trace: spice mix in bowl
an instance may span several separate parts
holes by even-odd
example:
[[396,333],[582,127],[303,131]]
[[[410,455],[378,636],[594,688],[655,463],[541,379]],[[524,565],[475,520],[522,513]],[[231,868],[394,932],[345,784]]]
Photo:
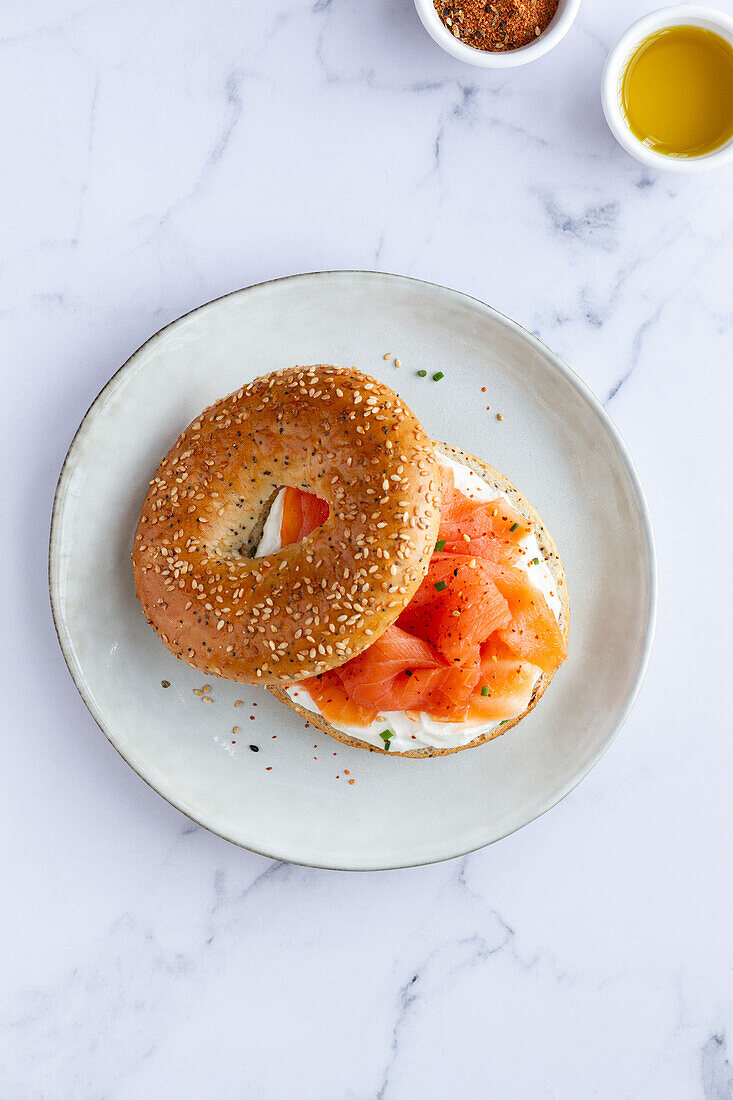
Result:
[[454,57],[474,66],[500,68],[518,66],[543,55],[563,38],[576,16],[581,0],[415,0],[416,9],[425,28],[437,44]]
[[444,25],[450,30],[454,37],[477,49],[494,51],[513,50],[526,45],[544,32],[557,12],[558,0],[496,0],[490,3],[483,0],[433,0],[434,7]]

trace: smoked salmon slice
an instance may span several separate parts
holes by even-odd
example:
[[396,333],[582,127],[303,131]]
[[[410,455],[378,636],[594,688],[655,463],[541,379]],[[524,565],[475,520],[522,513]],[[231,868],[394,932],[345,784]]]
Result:
[[361,706],[378,710],[404,710],[423,709],[433,689],[445,671],[445,663],[429,644],[393,624],[371,646],[340,668],[341,680],[351,698]]
[[445,669],[433,687],[429,697],[422,709],[432,717],[442,721],[459,722],[465,720],[469,713],[469,708],[480,681],[480,649],[476,647],[475,654],[460,665],[455,665]]
[[549,673],[554,672],[567,657],[565,640],[555,617],[541,592],[533,586],[525,573],[512,567],[496,568],[495,580],[497,587],[507,601],[511,614],[511,622],[499,629],[499,638],[506,643],[514,653]]
[[479,688],[472,698],[467,716],[469,720],[479,722],[508,720],[525,710],[530,701],[535,684],[541,670],[536,666],[519,658],[505,643],[495,636],[481,646]]
[[509,605],[497,587],[493,575],[495,571],[491,564],[479,558],[439,553],[433,555],[428,571],[415,597],[399,617],[398,622],[402,628],[429,642],[451,663],[461,664],[471,659],[478,645],[498,629],[507,626],[511,620]]
[[[302,686],[311,696],[324,716],[332,723],[353,726],[369,726],[377,717],[377,711],[357,704],[346,691],[337,670],[330,671],[303,681]],[[295,685],[295,701],[298,702],[297,689],[299,685]]]
[[314,495],[292,487],[286,487],[283,499],[283,513],[281,527],[281,543],[283,547],[300,541],[325,522],[329,513],[329,506],[326,501]]
[[489,502],[472,500],[453,488],[447,508],[443,509],[437,545],[449,552],[483,557],[499,562],[515,563],[520,553],[519,542],[530,533],[531,526],[506,500],[498,499]]

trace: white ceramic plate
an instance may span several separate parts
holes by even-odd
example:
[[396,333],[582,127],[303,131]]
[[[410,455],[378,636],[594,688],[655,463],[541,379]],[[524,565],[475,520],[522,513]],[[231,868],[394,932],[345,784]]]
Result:
[[[53,611],[64,656],[81,695],[101,729],[136,772],[181,811],[224,838],[274,858],[329,868],[372,869],[422,864],[463,854],[507,835],[549,809],[570,791],[600,758],[625,720],[641,682],[652,642],[656,589],[653,537],[644,497],[628,454],[611,421],[581,381],[537,340],[495,310],[458,292],[402,277],[362,271],[300,275],[240,290],[191,312],[152,337],[113,377],[87,412],[69,451],[58,485],[51,532],[50,581]],[[570,655],[537,709],[514,731],[482,747],[437,759],[402,759],[349,748],[314,730],[259,688],[212,680],[211,703],[193,693],[206,679],[170,655],[148,627],[135,597],[129,551],[139,509],[159,459],[199,410],[256,375],[296,363],[351,363],[396,387],[432,435],[484,458],[506,473],[538,508],[557,543],[566,568],[572,609]],[[382,359],[386,350],[401,358],[401,369]],[[446,376],[438,385],[429,376],[440,368]]]

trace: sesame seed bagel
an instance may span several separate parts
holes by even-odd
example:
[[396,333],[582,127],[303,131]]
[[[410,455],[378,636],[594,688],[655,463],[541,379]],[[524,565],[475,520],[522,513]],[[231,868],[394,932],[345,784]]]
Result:
[[[531,522],[542,555],[555,582],[555,590],[560,601],[559,625],[566,643],[569,637],[570,605],[564,568],[556,546],[537,511],[516,487],[500,472],[482,460],[444,443],[434,443],[437,452],[469,468],[498,494],[503,494],[523,517]],[[302,705],[293,700],[283,687],[269,687],[273,694],[312,725],[345,744],[373,752],[381,752],[386,755],[423,758],[447,755],[481,745],[507,732],[525,718],[535,707],[553,679],[555,672],[543,672],[535,686],[528,704],[521,713],[482,734],[465,744],[448,747],[429,746],[402,752],[373,745],[359,738],[358,729],[348,732],[335,726],[318,711]]]
[[[274,684],[297,681],[344,663],[364,649],[398,617],[426,573],[437,534],[440,511],[440,475],[432,444],[415,416],[390,388],[350,368],[317,365],[290,368],[259,378],[208,408],[189,425],[162,461],[145,498],[134,539],[132,555],[136,591],[147,619],[171,653],[205,673],[236,681]],[[267,507],[282,486],[297,487],[327,500],[330,512],[326,522],[303,540],[268,556],[252,558]]]

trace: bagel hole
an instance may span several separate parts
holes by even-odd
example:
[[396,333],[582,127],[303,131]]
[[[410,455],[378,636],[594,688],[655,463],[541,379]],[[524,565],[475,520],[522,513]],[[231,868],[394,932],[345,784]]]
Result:
[[266,504],[261,517],[251,533],[248,544],[254,543],[253,557],[276,553],[284,546],[296,544],[323,525],[328,517],[329,507],[326,501],[316,495],[295,487],[287,486],[276,489]]

